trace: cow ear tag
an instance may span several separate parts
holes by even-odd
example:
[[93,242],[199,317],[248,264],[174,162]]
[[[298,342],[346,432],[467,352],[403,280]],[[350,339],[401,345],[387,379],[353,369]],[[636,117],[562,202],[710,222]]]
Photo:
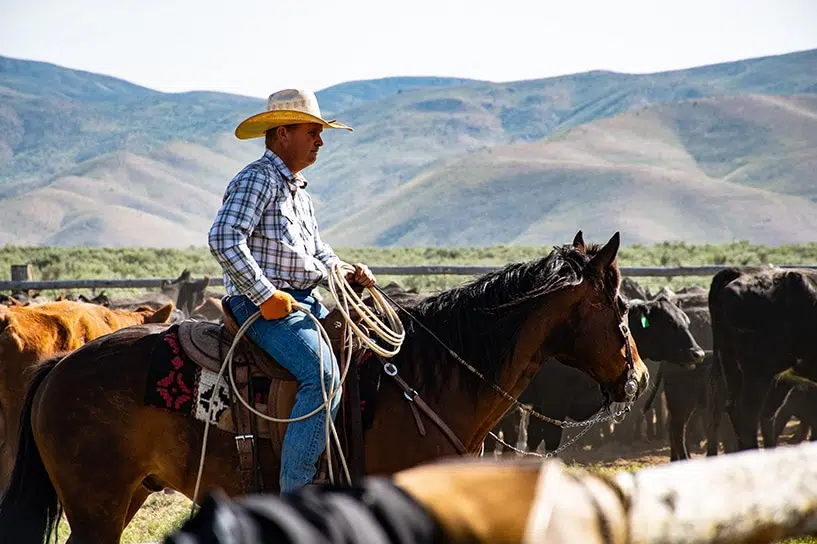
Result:
[[649,328],[650,324],[648,319],[647,319],[646,315],[642,315],[641,318],[641,324],[643,329]]

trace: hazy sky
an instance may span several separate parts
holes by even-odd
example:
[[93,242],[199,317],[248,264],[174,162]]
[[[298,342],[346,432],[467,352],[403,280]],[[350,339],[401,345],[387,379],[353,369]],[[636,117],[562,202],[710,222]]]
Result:
[[597,69],[644,73],[817,48],[817,0],[467,0],[311,0],[216,0],[0,0],[0,55],[44,61],[111,75],[162,91],[217,90],[261,97],[283,87],[306,87],[316,90],[344,81],[403,75],[439,75],[503,81],[538,78]]

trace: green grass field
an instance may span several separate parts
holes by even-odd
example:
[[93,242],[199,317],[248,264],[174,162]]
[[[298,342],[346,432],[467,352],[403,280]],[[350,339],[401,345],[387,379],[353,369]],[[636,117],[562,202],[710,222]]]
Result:
[[[113,278],[175,277],[185,268],[190,269],[194,277],[222,275],[219,266],[206,248],[192,248],[183,250],[128,248],[71,248],[6,246],[0,249],[0,280],[9,280],[11,264],[33,264],[35,280]],[[739,242],[720,245],[694,245],[678,242],[648,246],[636,245],[623,247],[619,254],[619,265],[624,266],[669,266],[714,265],[812,264],[817,264],[817,243],[768,246]],[[541,257],[551,250],[550,246],[530,247],[501,245],[469,248],[338,248],[337,253],[344,261],[380,265],[499,265]],[[434,292],[470,280],[462,276],[400,276],[379,278],[382,285],[394,280],[407,288],[416,288],[422,292]],[[674,287],[693,284],[708,285],[710,277],[674,277],[670,278],[638,278],[639,283],[652,289],[667,285]],[[115,296],[125,291],[107,291]]]

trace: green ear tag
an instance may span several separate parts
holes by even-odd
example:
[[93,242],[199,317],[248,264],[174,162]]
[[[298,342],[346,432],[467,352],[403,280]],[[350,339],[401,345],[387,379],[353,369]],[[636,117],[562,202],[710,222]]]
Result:
[[641,318],[641,324],[643,329],[649,328],[650,324],[648,319],[647,319],[646,315],[642,315]]

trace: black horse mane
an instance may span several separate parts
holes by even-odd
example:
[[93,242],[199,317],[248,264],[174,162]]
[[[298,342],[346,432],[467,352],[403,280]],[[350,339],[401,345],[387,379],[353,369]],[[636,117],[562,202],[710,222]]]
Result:
[[[527,262],[510,264],[499,270],[485,275],[468,284],[425,298],[403,303],[404,307],[461,357],[494,384],[502,363],[512,352],[521,329],[530,312],[543,297],[567,287],[580,284],[583,280],[583,270],[590,259],[602,246],[594,244],[586,247],[586,254],[571,245],[557,246],[545,257]],[[393,361],[404,378],[416,389],[426,386],[437,388],[447,380],[456,377],[460,385],[465,385],[474,395],[478,389],[479,379],[451,357],[446,349],[425,330],[402,313],[400,317],[406,327],[406,339],[400,352]],[[620,279],[617,268],[604,276],[605,289],[615,294]],[[462,372],[471,377],[462,380]]]

